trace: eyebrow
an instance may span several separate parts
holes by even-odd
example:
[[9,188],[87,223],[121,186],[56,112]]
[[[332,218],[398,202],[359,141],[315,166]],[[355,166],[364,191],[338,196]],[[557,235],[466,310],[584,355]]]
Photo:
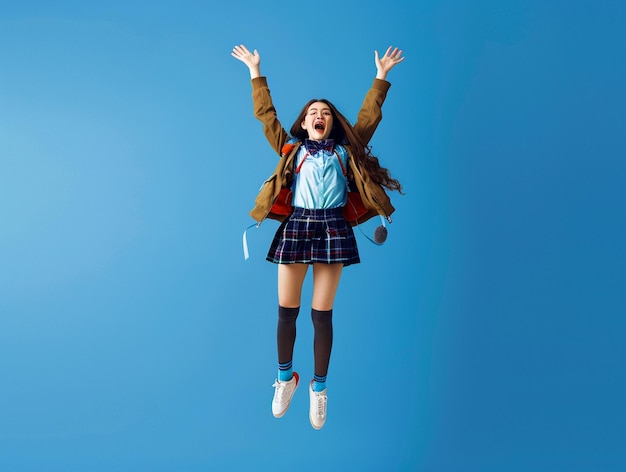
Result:
[[[324,107],[320,109],[323,111],[330,111],[332,110],[328,107]],[[319,109],[316,107],[311,107],[310,106],[309,111],[316,111]]]

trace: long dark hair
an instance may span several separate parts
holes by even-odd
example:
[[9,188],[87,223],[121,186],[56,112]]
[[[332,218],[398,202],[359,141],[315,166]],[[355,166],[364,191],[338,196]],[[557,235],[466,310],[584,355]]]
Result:
[[289,131],[292,136],[302,141],[308,138],[308,132],[302,128],[301,124],[305,117],[311,104],[315,102],[321,102],[325,104],[330,108],[333,118],[333,124],[329,138],[334,140],[335,144],[345,144],[351,147],[353,157],[356,162],[358,167],[365,169],[371,177],[374,182],[390,190],[396,190],[402,193],[402,187],[399,181],[391,177],[390,171],[380,165],[378,158],[371,154],[370,147],[364,144],[346,117],[340,113],[334,105],[329,101],[325,99],[311,99],[303,108]]

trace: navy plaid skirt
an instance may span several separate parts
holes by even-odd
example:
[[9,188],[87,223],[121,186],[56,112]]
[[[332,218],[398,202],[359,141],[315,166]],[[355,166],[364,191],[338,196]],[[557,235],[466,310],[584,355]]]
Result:
[[323,209],[307,209],[295,207],[293,213],[281,224],[276,233],[266,259],[271,262],[281,264],[304,263],[341,263],[346,266],[360,262],[356,240],[352,228],[342,215],[343,208]]

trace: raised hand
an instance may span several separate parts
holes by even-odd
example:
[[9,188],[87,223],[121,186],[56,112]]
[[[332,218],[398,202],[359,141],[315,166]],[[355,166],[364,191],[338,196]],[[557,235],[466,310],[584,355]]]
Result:
[[233,48],[231,55],[232,56],[245,64],[249,69],[251,78],[260,77],[260,56],[257,50],[251,52],[243,45],[238,45]]
[[404,60],[403,51],[397,48],[390,46],[382,57],[379,57],[378,51],[375,51],[375,62],[377,70],[376,78],[380,79],[385,80],[387,74],[394,66],[398,64]]

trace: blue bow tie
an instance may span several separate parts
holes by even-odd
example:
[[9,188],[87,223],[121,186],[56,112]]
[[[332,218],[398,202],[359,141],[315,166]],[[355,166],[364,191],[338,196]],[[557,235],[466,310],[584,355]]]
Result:
[[307,150],[312,156],[321,150],[325,150],[332,153],[334,146],[334,139],[329,139],[321,141],[317,141],[306,139],[305,142],[305,146]]

